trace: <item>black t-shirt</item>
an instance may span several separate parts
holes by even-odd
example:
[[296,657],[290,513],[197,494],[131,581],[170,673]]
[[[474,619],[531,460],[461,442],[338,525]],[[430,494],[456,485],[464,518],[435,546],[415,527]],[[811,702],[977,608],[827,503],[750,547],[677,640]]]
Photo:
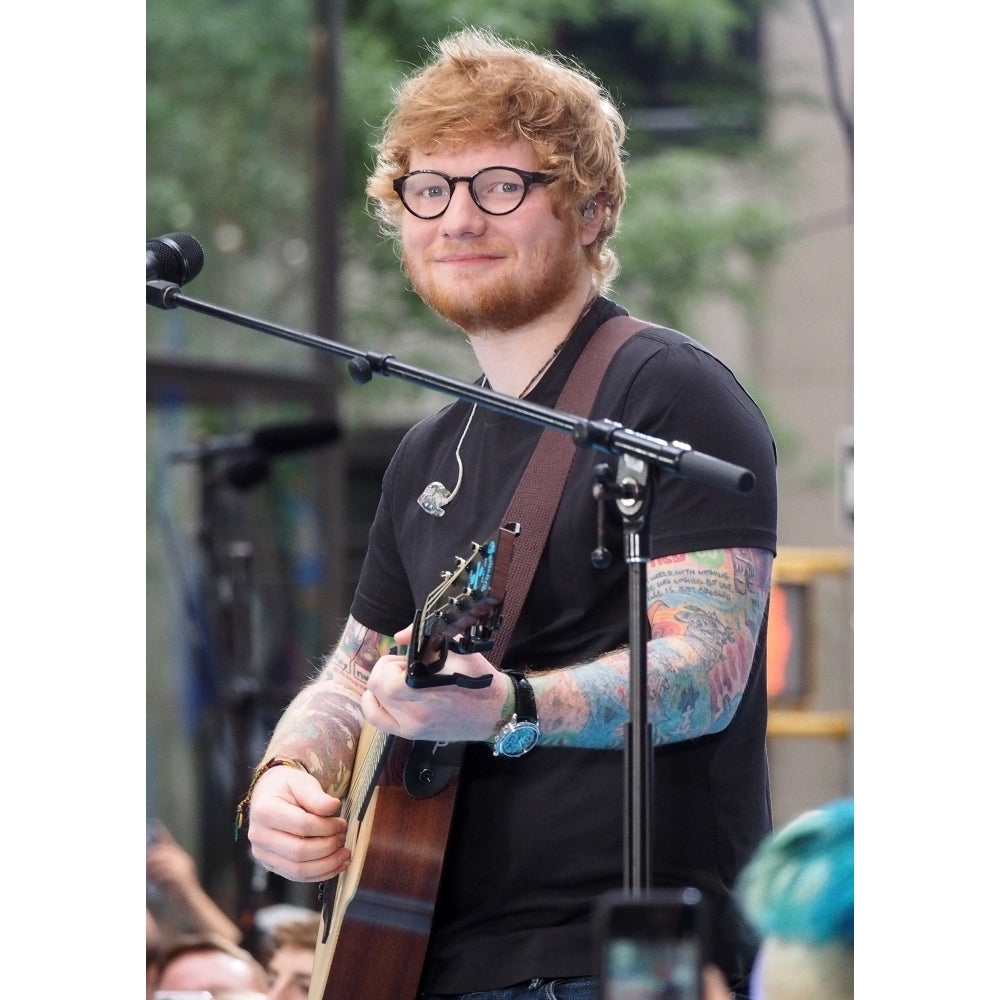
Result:
[[[465,756],[422,985],[430,992],[457,993],[503,986],[531,979],[596,974],[591,933],[591,913],[597,894],[624,887],[624,753],[538,746],[522,759],[495,758],[487,744],[469,744]],[[687,443],[692,449],[752,470],[756,481],[750,493],[729,493],[652,468],[649,558],[715,548],[754,547],[776,551],[776,450],[764,417],[727,367],[701,346],[675,331],[655,326],[632,337],[611,362],[590,415],[654,437]],[[480,405],[469,422],[470,402],[456,401],[409,430],[390,463],[351,614],[365,626],[389,635],[411,622],[416,608],[471,546],[494,535],[543,428]],[[725,731],[654,750],[650,853],[654,886],[695,885],[707,895],[716,913],[711,956],[734,981],[748,974],[755,947],[729,896],[733,880],[771,825],[766,753],[765,626],[741,704]],[[591,566],[598,517],[592,493],[594,465],[616,459],[600,451],[579,448],[527,599],[506,651],[503,667],[551,668],[584,661],[629,643],[629,587],[619,517],[608,514],[605,539],[613,559],[606,570]],[[598,300],[529,399],[552,408],[583,346],[601,322],[625,311],[606,298]],[[454,490],[459,471],[454,452],[465,427],[461,484],[440,518],[420,509],[416,497],[435,479]]]

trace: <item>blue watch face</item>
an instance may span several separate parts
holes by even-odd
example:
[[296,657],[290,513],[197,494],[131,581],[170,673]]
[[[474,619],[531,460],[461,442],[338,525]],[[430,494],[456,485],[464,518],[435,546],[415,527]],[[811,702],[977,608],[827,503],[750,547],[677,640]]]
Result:
[[518,756],[522,755],[531,749],[537,741],[539,736],[537,726],[530,723],[523,723],[517,725],[514,729],[503,736],[501,743],[502,754],[509,756]]

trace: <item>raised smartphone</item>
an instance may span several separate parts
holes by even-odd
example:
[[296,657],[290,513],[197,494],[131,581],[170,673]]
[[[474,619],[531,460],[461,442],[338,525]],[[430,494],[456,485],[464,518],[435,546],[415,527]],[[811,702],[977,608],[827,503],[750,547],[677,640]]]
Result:
[[601,1000],[702,1000],[703,933],[703,897],[696,888],[659,889],[633,893],[610,893],[599,898],[594,913],[596,943],[600,960]]

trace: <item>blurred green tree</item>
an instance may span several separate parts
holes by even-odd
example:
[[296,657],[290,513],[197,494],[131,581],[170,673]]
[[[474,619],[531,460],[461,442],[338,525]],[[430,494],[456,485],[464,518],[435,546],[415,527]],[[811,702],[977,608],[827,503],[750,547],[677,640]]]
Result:
[[[708,298],[720,298],[752,320],[758,305],[755,290],[759,267],[779,250],[786,217],[760,179],[783,167],[760,136],[765,107],[757,49],[762,0],[516,0],[500,6],[480,0],[370,0],[362,5],[325,0],[214,2],[149,0],[147,4],[147,223],[149,235],[186,230],[205,242],[207,261],[197,295],[287,325],[313,329],[313,282],[332,280],[315,256],[316,124],[329,96],[317,88],[320,49],[334,51],[339,107],[340,208],[335,220],[340,256],[340,310],[345,343],[366,349],[390,349],[405,360],[461,376],[473,374],[468,350],[442,350],[441,335],[454,336],[404,287],[393,247],[378,236],[362,194],[374,136],[401,75],[425,59],[430,42],[464,24],[480,25],[577,59],[597,74],[621,103],[630,128],[629,199],[617,245],[624,267],[614,293],[634,311],[685,329],[694,306]],[[286,348],[240,337],[241,359],[309,364]],[[233,341],[199,333],[203,321],[187,319],[186,347],[219,359]],[[364,404],[351,410],[365,421],[408,416]],[[162,349],[170,323],[150,317],[150,349]],[[319,26],[332,9],[340,37],[325,40]],[[221,253],[226,267],[211,266]]]

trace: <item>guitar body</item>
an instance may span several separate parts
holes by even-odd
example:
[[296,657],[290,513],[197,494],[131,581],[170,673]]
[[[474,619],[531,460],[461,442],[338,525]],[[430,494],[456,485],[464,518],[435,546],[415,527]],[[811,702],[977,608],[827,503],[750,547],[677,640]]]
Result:
[[[454,808],[464,744],[406,740],[384,734],[366,723],[362,726],[350,788],[340,811],[348,823],[346,842],[353,856],[348,871],[323,885],[323,910],[308,1000],[416,1000]],[[440,673],[450,648],[462,653],[491,650],[493,630],[500,624],[514,537],[520,532],[520,524],[509,523],[487,544],[471,543],[471,551],[419,608],[408,653],[407,683],[414,688],[450,684],[481,688],[483,679]]]
[[[452,780],[440,791],[427,798],[415,799],[403,785],[404,762],[415,744],[393,739],[380,777],[361,816],[349,820],[347,842],[353,853],[350,869],[336,879],[329,935],[324,943],[321,926],[308,1000],[413,1000],[417,994],[452,816],[458,780]],[[366,725],[362,732],[359,757],[376,734]]]

